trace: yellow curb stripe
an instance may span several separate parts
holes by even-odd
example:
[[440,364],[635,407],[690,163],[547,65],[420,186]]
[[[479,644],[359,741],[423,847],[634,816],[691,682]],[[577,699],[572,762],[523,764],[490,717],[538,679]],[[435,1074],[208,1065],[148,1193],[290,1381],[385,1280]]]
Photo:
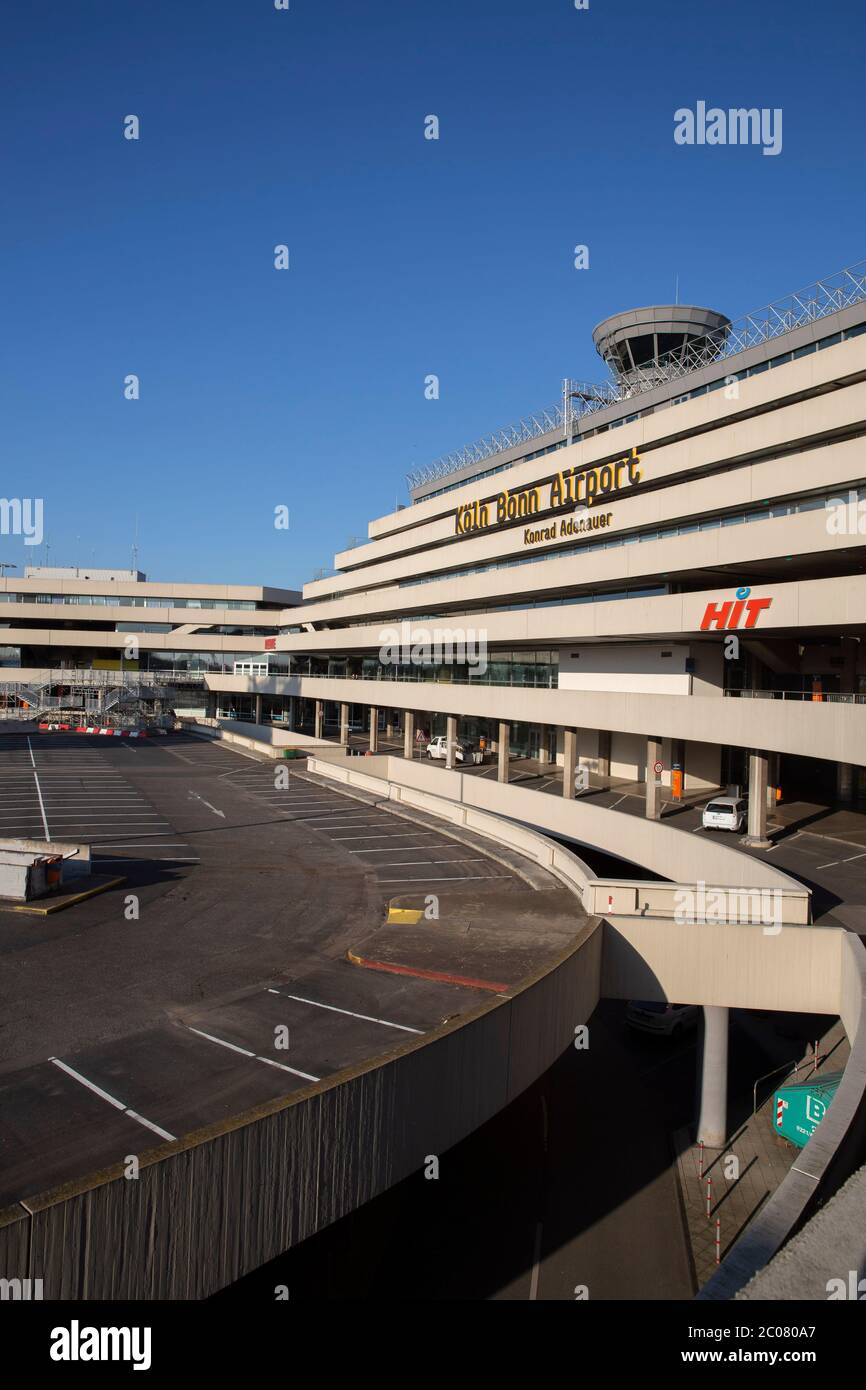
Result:
[[126,877],[118,877],[85,891],[64,899],[63,901],[44,906],[22,905],[0,905],[0,909],[22,913],[45,916],[60,911],[77,903],[126,882]]

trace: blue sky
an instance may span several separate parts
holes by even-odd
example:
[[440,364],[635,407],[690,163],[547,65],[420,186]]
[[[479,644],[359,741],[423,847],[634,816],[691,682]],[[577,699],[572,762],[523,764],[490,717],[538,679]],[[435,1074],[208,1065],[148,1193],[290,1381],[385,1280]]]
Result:
[[[6,8],[0,66],[3,160],[0,495],[44,497],[49,562],[128,566],[137,518],[140,566],[153,578],[298,586],[406,493],[404,472],[557,399],[562,377],[604,378],[589,335],[596,321],[620,309],[674,297],[718,308],[734,316],[866,256],[862,63],[866,23],[861,6],[800,0],[730,0],[725,5],[597,0],[580,13],[569,0],[293,0],[287,13],[268,0],[157,0],[49,2]],[[672,113],[701,99],[712,105],[783,108],[783,152],[774,158],[753,147],[677,147]],[[0,561],[42,562],[46,552],[0,535]],[[273,269],[275,244],[290,246],[290,270]],[[590,270],[573,269],[575,244],[590,246]],[[290,507],[290,531],[273,529],[273,508]],[[140,400],[123,399],[126,374],[140,376]],[[123,139],[125,115],[139,115],[140,140]],[[426,115],[439,116],[440,140],[423,139]],[[425,400],[424,378],[439,375],[440,400]]]

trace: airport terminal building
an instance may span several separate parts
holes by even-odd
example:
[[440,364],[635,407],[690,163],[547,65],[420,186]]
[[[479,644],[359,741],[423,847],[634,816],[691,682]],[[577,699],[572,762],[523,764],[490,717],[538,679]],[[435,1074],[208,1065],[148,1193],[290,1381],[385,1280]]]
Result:
[[620,780],[646,783],[647,814],[657,816],[659,786],[676,796],[728,787],[751,788],[749,833],[760,839],[777,788],[845,802],[866,791],[866,421],[866,267],[859,265],[734,323],[717,311],[683,305],[642,307],[605,320],[592,335],[610,376],[603,385],[565,381],[561,404],[440,461],[410,479],[410,504],[369,523],[367,542],[335,556],[335,572],[295,593],[276,589],[149,583],[138,572],[29,570],[0,580],[0,686],[7,709],[44,710],[93,684],[171,689],[173,709],[287,725],[305,736],[343,741],[363,733],[374,750],[389,735],[409,755],[434,734],[488,746],[500,779],[518,757],[561,777],[563,795]]

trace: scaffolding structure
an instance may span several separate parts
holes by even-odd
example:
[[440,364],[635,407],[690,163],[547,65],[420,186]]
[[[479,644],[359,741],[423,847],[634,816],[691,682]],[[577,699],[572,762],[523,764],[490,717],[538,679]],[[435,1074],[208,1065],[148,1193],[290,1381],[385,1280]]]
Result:
[[204,672],[137,672],[60,668],[40,671],[38,679],[27,683],[8,681],[0,682],[0,708],[3,718],[31,721],[47,720],[121,728],[141,728],[165,726],[173,721],[173,709],[178,697],[178,685],[204,684]]

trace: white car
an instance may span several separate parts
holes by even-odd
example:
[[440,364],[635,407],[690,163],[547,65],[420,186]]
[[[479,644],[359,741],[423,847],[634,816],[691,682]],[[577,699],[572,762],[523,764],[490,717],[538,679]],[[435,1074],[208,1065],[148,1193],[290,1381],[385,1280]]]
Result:
[[725,797],[719,797],[707,804],[702,813],[702,826],[706,829],[722,829],[737,832],[743,830],[747,817],[747,803],[743,798]]
[[699,1018],[699,1006],[682,1004],[640,1001],[630,1001],[627,1008],[626,1021],[632,1028],[677,1039],[685,1032],[697,1026]]
[[[446,760],[448,740],[445,736],[436,736],[427,745],[426,751],[428,758]],[[454,745],[455,762],[469,761],[471,754],[469,745],[458,740]]]

